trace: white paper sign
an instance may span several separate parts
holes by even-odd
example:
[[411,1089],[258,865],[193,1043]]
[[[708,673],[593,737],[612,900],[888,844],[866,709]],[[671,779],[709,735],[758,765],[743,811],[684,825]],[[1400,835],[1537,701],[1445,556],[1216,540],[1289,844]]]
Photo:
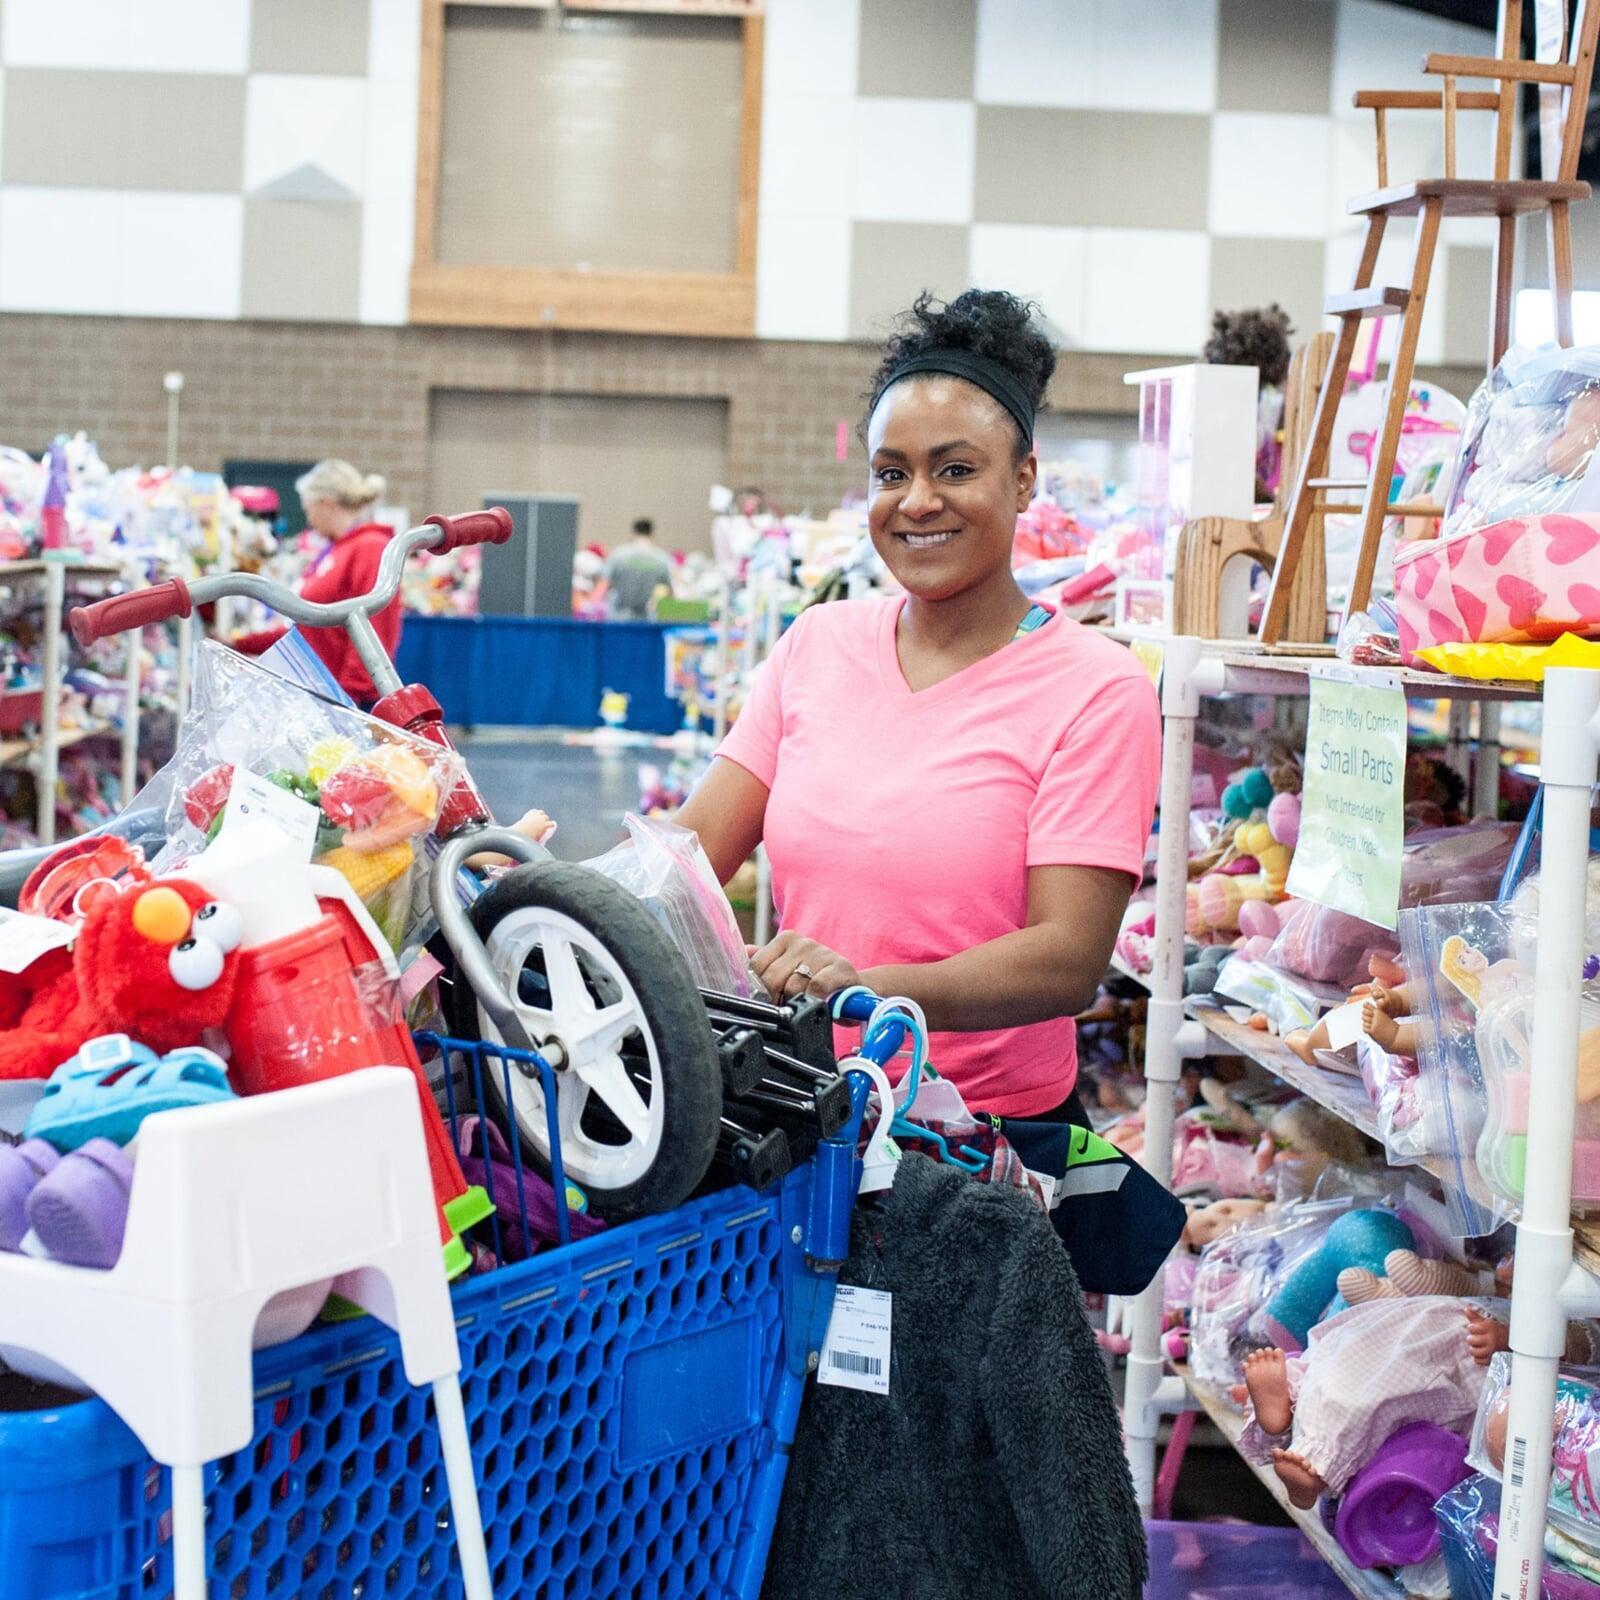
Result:
[[309,862],[314,852],[320,818],[318,809],[292,793],[240,765],[235,769],[221,831],[228,832],[255,820],[268,822],[287,838]]
[[15,975],[23,973],[36,961],[53,950],[67,947],[72,943],[74,935],[70,927],[53,919],[25,915],[0,908],[0,971]]
[[885,1291],[842,1285],[837,1290],[817,1373],[819,1383],[858,1389],[870,1393],[887,1396],[890,1390],[891,1294]]

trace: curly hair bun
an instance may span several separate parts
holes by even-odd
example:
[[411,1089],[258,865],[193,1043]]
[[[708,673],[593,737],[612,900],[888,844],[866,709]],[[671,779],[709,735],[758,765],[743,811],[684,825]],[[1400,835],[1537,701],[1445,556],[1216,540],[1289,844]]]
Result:
[[871,398],[877,399],[894,367],[906,359],[937,350],[964,350],[980,355],[1004,367],[1024,389],[1035,408],[1041,404],[1057,362],[1054,347],[1035,321],[1036,306],[1004,290],[968,289],[949,302],[940,302],[925,290],[900,320],[902,329],[889,340],[873,379]]

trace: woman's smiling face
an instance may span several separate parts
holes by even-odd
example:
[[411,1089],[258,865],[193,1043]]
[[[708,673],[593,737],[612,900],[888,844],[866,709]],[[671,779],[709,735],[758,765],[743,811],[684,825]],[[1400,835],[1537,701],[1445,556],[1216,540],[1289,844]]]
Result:
[[883,393],[868,422],[867,436],[870,482],[869,527],[874,546],[901,587],[917,600],[944,600],[993,578],[998,571],[1009,569],[1017,516],[1031,500],[1037,465],[1031,452],[1018,458],[1018,430],[1007,412],[983,390],[961,378],[939,374],[903,379]]

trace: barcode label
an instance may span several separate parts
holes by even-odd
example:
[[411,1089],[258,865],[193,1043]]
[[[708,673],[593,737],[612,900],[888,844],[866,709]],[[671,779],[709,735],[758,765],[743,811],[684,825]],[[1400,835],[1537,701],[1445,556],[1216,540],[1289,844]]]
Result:
[[819,1383],[853,1388],[886,1397],[890,1391],[891,1295],[885,1291],[842,1285],[836,1290],[833,1308],[821,1351],[817,1375]]
[[1523,1487],[1526,1460],[1527,1440],[1520,1438],[1515,1441],[1511,1463],[1510,1483],[1513,1489],[1519,1489]]
[[879,1358],[845,1350],[835,1350],[829,1353],[829,1365],[836,1370],[876,1376],[881,1374],[883,1363]]

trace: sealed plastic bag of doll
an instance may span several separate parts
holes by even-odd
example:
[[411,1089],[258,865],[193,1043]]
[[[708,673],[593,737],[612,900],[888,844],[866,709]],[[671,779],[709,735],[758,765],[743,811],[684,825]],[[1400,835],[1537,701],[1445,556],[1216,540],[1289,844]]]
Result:
[[642,900],[683,955],[698,986],[747,999],[764,993],[749,965],[745,944],[731,906],[695,833],[659,819],[643,818],[631,813],[624,819],[631,840],[586,864],[614,880]]
[[[1481,1236],[1509,1218],[1521,1196],[1525,1174],[1533,967],[1515,955],[1514,917],[1506,904],[1489,902],[1414,907],[1400,918],[1407,981],[1399,992],[1410,1019],[1399,1045],[1417,1059],[1421,1124],[1416,1137],[1442,1179],[1451,1221],[1463,1237]],[[1580,1105],[1574,1150],[1573,1202],[1600,1201],[1600,1105]]]
[[1401,650],[1408,662],[1422,650],[1455,643],[1548,642],[1567,632],[1586,637],[1600,633],[1600,588],[1591,581],[1600,552],[1600,473],[1595,470],[1595,446],[1600,437],[1600,346],[1575,349],[1511,350],[1474,396],[1447,502],[1442,538],[1409,547],[1395,557],[1395,588]]
[[133,802],[130,811],[157,810],[164,818],[166,843],[152,868],[164,872],[191,858],[221,831],[233,806],[265,814],[303,842],[312,861],[339,870],[351,884],[396,954],[403,959],[427,932],[426,838],[437,824],[445,799],[466,774],[459,756],[367,715],[321,698],[219,645],[208,643],[197,653],[192,704],[179,729],[176,752]]
[[[1441,1497],[1434,1509],[1449,1579],[1451,1600],[1492,1600],[1499,1525],[1500,1483],[1493,1478],[1474,1474]],[[1600,1600],[1600,1571],[1592,1554],[1553,1523],[1547,1528],[1541,1600]]]
[[[1407,837],[1402,851],[1400,907],[1484,899],[1494,896],[1518,835],[1515,825],[1476,821],[1460,828],[1427,829]],[[1400,952],[1397,935],[1345,913],[1302,900],[1289,911],[1265,962],[1286,972],[1348,990],[1372,978],[1373,957],[1391,963]]]
[[[1591,1476],[1593,1463],[1600,1460],[1600,1368],[1563,1364],[1558,1373],[1554,1414],[1554,1438],[1548,1506],[1551,1530],[1561,1536],[1561,1560],[1579,1569],[1587,1579],[1600,1586],[1600,1489]],[[1468,1451],[1468,1463],[1490,1480],[1499,1480],[1503,1474],[1512,1365],[1509,1353],[1497,1353],[1492,1360]]]
[[1354,1197],[1347,1194],[1271,1206],[1258,1217],[1243,1222],[1205,1248],[1195,1274],[1191,1300],[1191,1369],[1198,1380],[1224,1392],[1242,1380],[1242,1360],[1251,1350],[1278,1342],[1264,1322],[1265,1309],[1296,1268],[1319,1248],[1331,1224],[1354,1207]]
[[1575,348],[1510,349],[1469,402],[1460,451],[1445,500],[1444,538],[1503,522],[1555,513],[1581,513],[1600,509],[1599,485],[1589,481],[1595,446],[1600,440],[1600,345]]

